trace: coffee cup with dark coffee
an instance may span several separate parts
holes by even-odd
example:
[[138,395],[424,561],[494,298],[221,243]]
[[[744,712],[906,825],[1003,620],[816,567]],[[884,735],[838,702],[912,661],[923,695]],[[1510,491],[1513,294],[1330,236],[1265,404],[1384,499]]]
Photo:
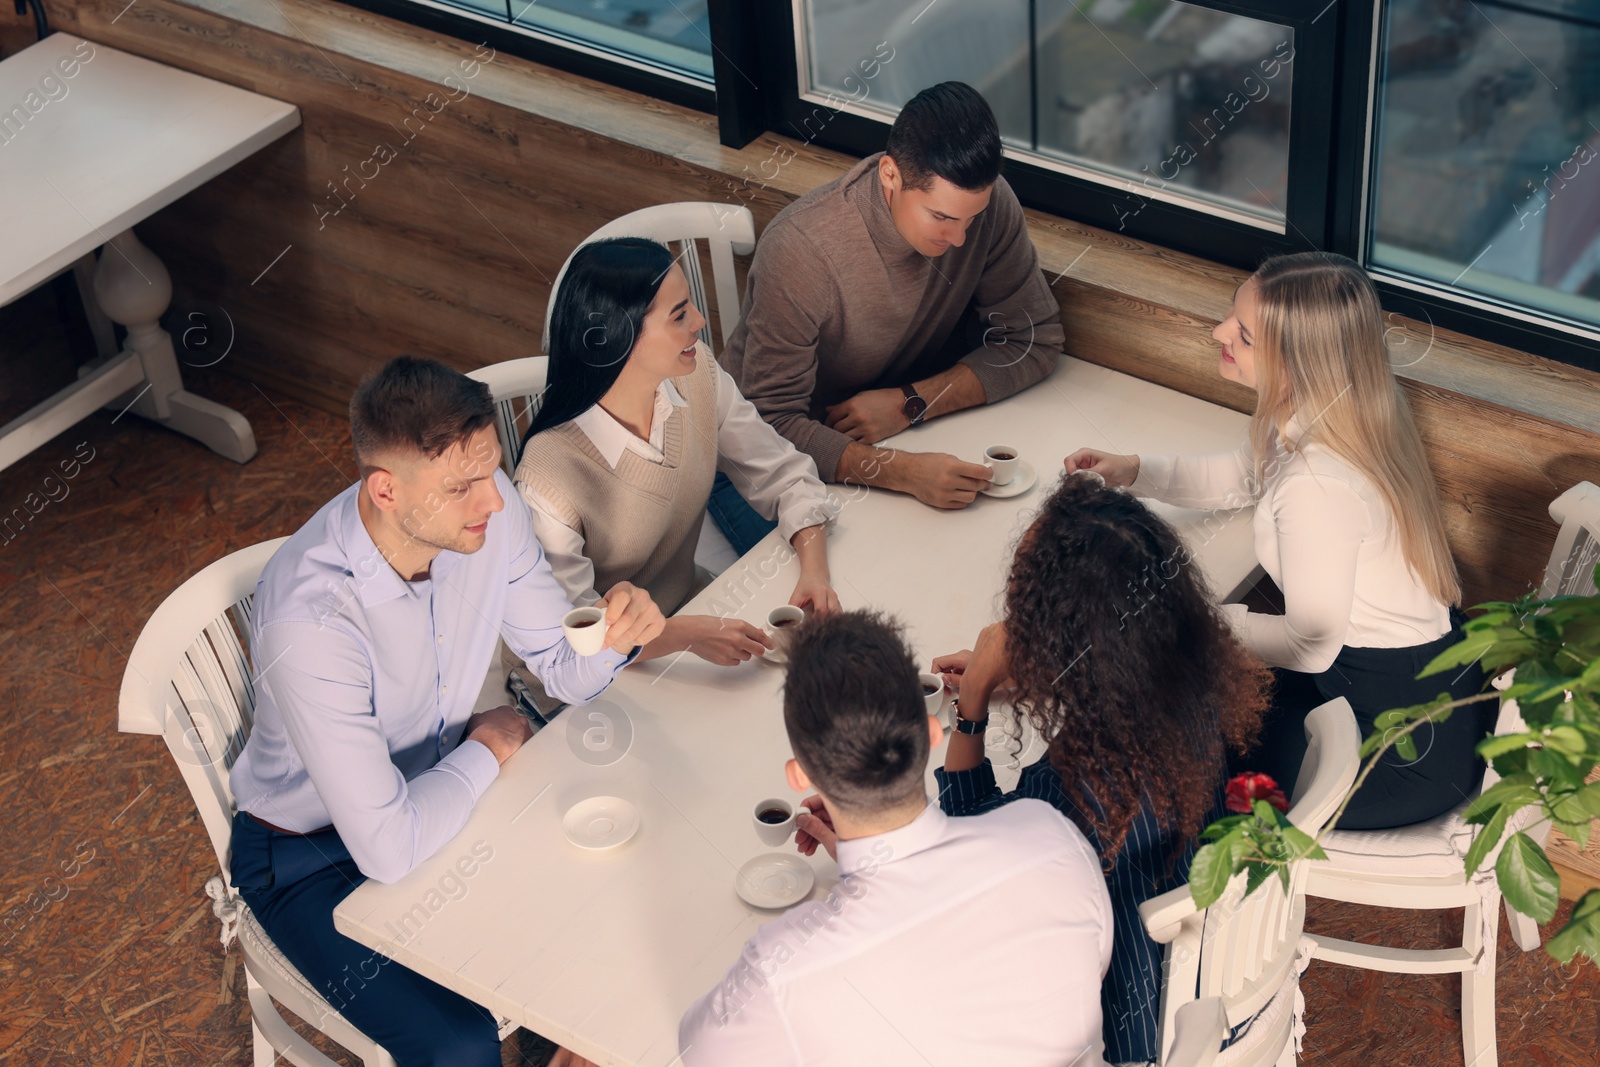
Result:
[[950,726],[946,713],[948,706],[948,692],[942,678],[939,674],[925,672],[919,675],[923,695],[928,713],[938,719],[943,726]]
[[753,810],[753,824],[760,839],[768,846],[781,846],[793,836],[795,829],[795,808],[789,801],[778,798],[768,798],[757,803]]
[[769,611],[766,622],[766,631],[773,644],[773,650],[765,655],[768,660],[778,663],[786,663],[788,648],[794,633],[807,616],[801,608],[790,605],[786,605]]
[[597,654],[604,648],[608,629],[605,619],[605,606],[603,602],[594,606],[577,608],[567,613],[563,620],[563,632],[569,644],[580,656],[591,656]]
[[984,464],[993,471],[992,485],[996,487],[1008,484],[1015,478],[1020,461],[1020,454],[1018,449],[1010,445],[994,444],[984,450]]

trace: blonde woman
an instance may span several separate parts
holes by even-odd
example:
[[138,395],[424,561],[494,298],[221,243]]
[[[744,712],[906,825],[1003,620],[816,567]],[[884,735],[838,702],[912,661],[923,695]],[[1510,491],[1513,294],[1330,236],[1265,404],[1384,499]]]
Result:
[[[1067,471],[1093,470],[1114,486],[1184,507],[1236,508],[1253,504],[1257,557],[1284,594],[1285,614],[1269,616],[1234,604],[1223,609],[1248,648],[1273,668],[1278,680],[1260,747],[1241,766],[1271,774],[1291,790],[1304,752],[1303,717],[1312,707],[1343,695],[1368,734],[1380,712],[1427,701],[1444,689],[1463,697],[1483,688],[1480,669],[1418,681],[1415,676],[1436,654],[1460,638],[1460,585],[1446,539],[1436,487],[1407,403],[1388,364],[1380,304],[1370,280],[1352,261],[1329,253],[1313,252],[1271,258],[1237,290],[1230,314],[1212,333],[1221,346],[1219,373],[1258,391],[1248,440],[1235,452],[1193,456],[1118,455],[1082,448],[1065,460]],[[1391,749],[1339,821],[1345,830],[1403,826],[1438,816],[1468,796],[1483,771],[1473,748],[1493,724],[1493,708],[1478,704],[1416,734],[1418,759],[1408,762]]]

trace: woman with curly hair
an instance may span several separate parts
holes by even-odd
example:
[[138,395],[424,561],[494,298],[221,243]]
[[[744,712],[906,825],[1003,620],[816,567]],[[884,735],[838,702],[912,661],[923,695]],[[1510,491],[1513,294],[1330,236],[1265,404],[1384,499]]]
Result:
[[[957,720],[938,779],[941,806],[948,815],[972,815],[1027,796],[1053,804],[1084,831],[1101,856],[1113,905],[1115,936],[1111,964],[1101,987],[1106,1057],[1112,1063],[1148,1062],[1157,1058],[1162,951],[1144,932],[1137,905],[1185,881],[1199,831],[1217,806],[1226,771],[1225,746],[1240,751],[1253,740],[1267,702],[1271,675],[1230,632],[1174,531],[1135,497],[1103,487],[1098,478],[1066,477],[1021,539],[1010,569],[1002,621],[984,628],[973,650],[937,658],[932,667],[959,691]],[[983,746],[990,705],[998,690],[1046,741],[1047,755],[1024,769],[1015,791],[1001,793]]]
[[[1425,703],[1445,690],[1457,699],[1483,690],[1484,674],[1475,664],[1456,674],[1418,680],[1417,675],[1435,656],[1461,639],[1460,584],[1445,533],[1439,495],[1410,408],[1387,359],[1381,306],[1370,279],[1354,262],[1330,253],[1314,252],[1269,258],[1237,291],[1230,314],[1216,328],[1220,375],[1256,389],[1258,398],[1247,441],[1231,452],[1195,456],[1117,455],[1082,448],[1064,461],[1068,471],[1093,470],[1111,484],[1180,506],[1225,509],[1254,505],[1255,548],[1263,567],[1284,593],[1284,614],[1253,613],[1241,604],[1223,609],[1247,647],[1276,671],[1277,686],[1259,750],[1247,762],[1291,789],[1305,751],[1303,721],[1309,710],[1333,698],[1347,697],[1365,734],[1371,734],[1382,711]],[[1484,770],[1474,746],[1493,728],[1496,706],[1485,702],[1417,730],[1415,760],[1388,751],[1338,821],[1340,830],[1385,829],[1424,821],[1449,811],[1475,790]]]

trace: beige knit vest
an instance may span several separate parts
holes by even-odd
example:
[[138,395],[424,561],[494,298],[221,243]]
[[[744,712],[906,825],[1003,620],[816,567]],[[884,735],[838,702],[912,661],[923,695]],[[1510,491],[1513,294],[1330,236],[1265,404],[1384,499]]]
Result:
[[717,466],[716,364],[708,349],[700,344],[696,370],[672,381],[688,404],[674,407],[664,426],[663,463],[653,463],[626,449],[614,471],[574,421],[541,432],[530,440],[515,472],[515,481],[543,497],[560,519],[584,537],[585,553],[595,567],[595,589],[603,596],[616,582],[627,581],[646,589],[665,614],[673,613],[695,592],[694,554]]

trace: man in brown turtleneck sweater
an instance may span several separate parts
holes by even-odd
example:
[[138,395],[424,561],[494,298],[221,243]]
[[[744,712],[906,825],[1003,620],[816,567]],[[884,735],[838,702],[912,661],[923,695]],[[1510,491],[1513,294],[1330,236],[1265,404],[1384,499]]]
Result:
[[1054,368],[1063,340],[1059,305],[1042,275],[1020,205],[1000,173],[1001,147],[996,120],[984,99],[965,83],[947,82],[922,91],[905,106],[891,129],[886,150],[786,207],[763,232],[749,275],[743,317],[721,357],[726,369],[769,423],[815,461],[822,478],[909,492],[932,507],[963,508],[990,484],[988,468],[944,454],[872,448],[877,442],[927,419],[1004,398],[1040,381]]

